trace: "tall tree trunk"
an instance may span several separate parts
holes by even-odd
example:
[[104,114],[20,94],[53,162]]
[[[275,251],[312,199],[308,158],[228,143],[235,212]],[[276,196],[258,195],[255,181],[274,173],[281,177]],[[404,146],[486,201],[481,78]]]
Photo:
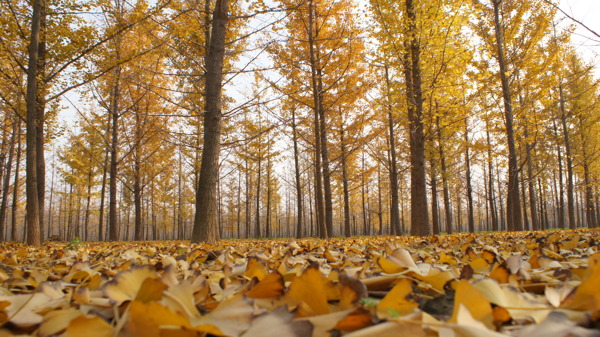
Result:
[[[120,115],[119,111],[120,91],[120,85],[121,67],[118,67],[115,71],[115,81],[112,89],[110,107],[110,114],[112,118],[110,156],[109,192],[109,210],[108,225],[109,241],[117,241],[119,238],[119,230],[117,208],[117,199],[118,165],[119,129],[118,125]],[[115,58],[120,59],[120,54],[118,50]]]
[[250,172],[249,161],[245,158],[245,237],[248,238],[250,237],[251,217],[251,206],[250,183]]
[[327,228],[327,207],[325,199],[327,197],[324,191],[325,181],[326,177],[322,175],[326,170],[322,161],[328,155],[323,155],[323,151],[326,144],[322,141],[327,138],[322,135],[325,125],[324,114],[319,110],[322,108],[321,99],[321,94],[319,90],[318,70],[315,41],[318,34],[318,29],[314,22],[315,15],[313,5],[313,0],[308,0],[309,15],[308,38],[311,73],[311,81],[313,100],[315,139],[316,148],[315,157],[315,192],[317,215],[317,223],[319,230],[319,236],[326,239],[329,235]]
[[381,171],[379,163],[377,165],[378,187],[378,218],[379,230],[378,234],[383,236],[383,213],[382,192],[382,186],[381,175]]
[[44,225],[45,193],[46,182],[45,151],[44,147],[45,141],[44,129],[46,104],[45,100],[46,86],[45,80],[46,66],[46,5],[42,4],[41,13],[40,32],[40,36],[38,54],[38,67],[37,72],[38,80],[36,96],[36,141],[36,148],[37,184],[39,215],[40,241],[44,241],[45,235]]
[[391,207],[390,216],[391,226],[397,234],[401,234],[400,225],[399,201],[398,180],[398,175],[396,147],[396,139],[394,125],[395,127],[391,102],[391,84],[390,82],[388,66],[385,66],[386,86],[386,105],[388,117],[388,138],[390,157],[390,173]]
[[439,216],[438,196],[437,185],[437,174],[434,160],[433,155],[430,159],[430,164],[431,168],[430,170],[431,198],[432,198],[431,203],[432,222],[433,230],[433,234],[436,235],[440,233]]
[[219,240],[219,235],[217,219],[217,194],[216,188],[219,172],[219,162],[222,115],[221,107],[222,103],[221,95],[222,89],[223,67],[225,48],[226,27],[228,20],[229,0],[216,0],[211,30],[211,35],[206,63],[206,106],[204,120],[204,143],[199,181],[196,200],[196,211],[191,242],[202,242],[213,243]]
[[363,219],[363,235],[370,235],[370,229],[369,216],[367,206],[368,184],[369,183],[365,181],[366,177],[365,162],[365,156],[364,145],[363,143],[362,160],[362,164],[363,174],[361,175],[362,183],[361,195]]
[[13,193],[11,209],[11,241],[17,241],[17,237],[16,235],[17,229],[16,222],[17,216],[16,216],[18,205],[19,179],[20,168],[19,168],[21,163],[22,143],[20,139],[21,131],[21,121],[17,118],[17,132],[18,138],[16,139],[17,143],[17,156],[15,166],[15,172],[13,186]]
[[[558,214],[558,222],[555,224],[560,228],[565,228],[564,195],[563,172],[563,167],[562,152],[559,144],[557,142],[556,149],[557,153],[558,169],[558,188],[557,192]],[[553,126],[554,134],[557,140],[559,139],[558,130],[555,120],[553,118]]]
[[487,152],[487,159],[488,183],[488,189],[489,191],[488,200],[491,218],[492,231],[499,231],[497,208],[495,200],[494,185],[493,160],[491,140],[488,122],[486,119],[486,130]]
[[295,107],[292,110],[292,135],[294,154],[295,185],[296,192],[297,206],[297,212],[296,237],[300,238],[304,236],[303,231],[303,199],[301,181],[299,161],[299,157],[297,129],[296,124],[295,115]]
[[[106,185],[108,173],[108,165],[111,152],[107,142],[107,145],[104,157],[103,168],[102,182],[100,200],[99,212],[98,233],[98,241],[105,241],[104,221],[106,192]],[[111,110],[109,113],[106,123],[107,123],[105,136],[106,142],[110,136],[111,128]]]
[[346,158],[347,155],[346,150],[346,146],[344,136],[344,127],[342,126],[340,129],[340,131],[341,159],[340,157],[342,172],[343,196],[344,206],[343,204],[344,224],[344,236],[348,237],[352,235],[351,231],[350,220],[349,190],[348,181],[347,167]]
[[[446,155],[445,150],[443,145],[445,141],[444,137],[442,137],[442,130],[440,124],[440,119],[438,115],[436,122],[437,126],[438,143],[440,159],[444,203],[446,223],[446,231],[449,235],[453,232],[452,215],[452,209],[450,199],[450,195],[448,183],[448,175],[446,163]],[[466,145],[465,153],[468,158],[469,155],[469,151],[467,131],[467,121],[465,118],[465,129]],[[470,168],[467,168],[467,187],[470,187]],[[436,111],[437,109],[437,101],[436,103]],[[469,160],[467,157],[467,163]]]
[[31,25],[31,34],[29,48],[29,56],[27,76],[27,94],[26,99],[27,103],[26,134],[26,195],[27,199],[26,210],[26,222],[27,244],[38,246],[41,244],[40,230],[40,204],[38,187],[38,170],[37,155],[38,129],[44,125],[38,125],[39,122],[37,104],[38,82],[38,70],[40,34],[43,6],[42,0],[33,0],[33,13]]
[[54,216],[53,215],[54,209],[53,211],[54,191],[56,167],[54,163],[55,158],[54,160],[53,158],[52,170],[51,181],[50,194],[48,212],[47,238],[48,237],[49,239],[52,235],[52,229]]
[[[12,168],[15,150],[15,143],[17,139],[18,135],[17,133],[19,128],[18,129],[17,123],[21,123],[16,115],[13,119],[12,132],[9,143],[7,151],[8,151],[8,159],[6,163],[6,170],[4,174],[2,186],[2,202],[0,206],[0,241],[5,240],[6,232],[6,214],[8,203],[8,199],[11,175],[11,170]],[[0,165],[4,165],[3,159],[0,163]]]
[[405,73],[407,93],[408,109],[410,154],[411,172],[411,235],[423,236],[431,234],[427,205],[426,179],[425,168],[425,145],[426,141],[424,133],[423,118],[423,102],[420,57],[420,44],[418,36],[416,10],[414,7],[413,0],[406,0],[405,4],[406,8],[407,25],[408,29],[407,34],[408,44],[405,57],[406,68]]
[[142,241],[144,235],[142,219],[142,197],[141,174],[141,170],[139,160],[135,158],[134,169],[134,183],[133,187],[134,207],[134,240],[138,241]]
[[89,224],[90,214],[91,199],[92,179],[92,173],[91,170],[88,174],[87,190],[86,195],[86,206],[84,218],[84,233],[83,237],[86,242],[90,239],[88,235]]
[[584,173],[584,185],[585,201],[584,205],[585,209],[587,224],[587,228],[597,228],[598,226],[596,215],[594,202],[594,198],[592,186],[592,182],[590,176],[589,159],[587,153],[585,141],[584,137],[582,132],[581,136],[582,140],[582,154],[583,156],[582,165]]
[[508,73],[504,52],[504,39],[500,19],[500,5],[503,0],[491,0],[494,11],[494,26],[497,48],[497,57],[499,65],[499,73],[501,80],[503,94],[505,122],[507,139],[508,153],[508,182],[507,205],[507,220],[508,230],[522,231],[523,227],[520,206],[519,176],[518,178],[519,170],[514,136],[513,119],[514,117],[513,112]]
[[260,209],[261,183],[262,172],[261,168],[262,158],[261,149],[259,146],[258,153],[258,162],[257,167],[258,165],[257,174],[256,199],[256,204],[255,225],[255,229],[254,238],[261,238],[260,213]]
[[[538,210],[535,187],[533,171],[533,159],[531,153],[534,145],[528,141],[526,148],[527,172],[528,178],[529,200],[530,205],[531,217],[532,230],[536,231],[540,229],[538,214],[537,210]],[[528,128],[526,124],[525,133],[525,138],[529,140]]]
[[468,229],[471,233],[475,232],[474,215],[474,209],[472,192],[471,171],[470,159],[469,148],[468,127],[468,123],[465,118],[465,130],[464,134],[465,146],[465,159],[466,173],[467,195],[467,209]]
[[562,83],[559,83],[559,93],[561,116],[561,121],[563,132],[567,170],[567,209],[569,225],[569,229],[576,229],[574,197],[573,166],[572,160],[570,139],[567,124],[567,115],[565,105],[565,101]]

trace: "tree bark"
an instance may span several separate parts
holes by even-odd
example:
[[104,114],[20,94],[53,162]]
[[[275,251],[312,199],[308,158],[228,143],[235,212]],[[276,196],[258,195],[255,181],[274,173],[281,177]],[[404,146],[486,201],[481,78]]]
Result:
[[[470,233],[475,232],[474,215],[474,209],[472,192],[471,171],[471,167],[469,149],[468,126],[467,120],[465,118],[465,130],[464,134],[465,146],[465,159],[466,173],[467,195],[467,209],[468,229]],[[489,179],[492,179],[491,175]]]
[[[119,231],[117,209],[117,192],[118,158],[119,134],[119,119],[120,115],[119,111],[120,89],[120,85],[121,67],[118,67],[115,72],[115,81],[111,95],[110,112],[112,123],[111,131],[110,162],[109,187],[109,210],[108,225],[109,241],[117,241],[119,238]],[[116,60],[120,59],[120,54],[117,50]]]
[[[6,232],[6,214],[8,203],[8,199],[11,175],[11,171],[14,159],[15,145],[18,135],[17,136],[18,128],[17,123],[21,123],[16,116],[13,119],[12,133],[10,139],[7,151],[8,151],[8,159],[6,163],[6,171],[4,172],[2,192],[2,202],[0,206],[0,241],[5,240]],[[0,165],[4,165],[3,160]]]
[[500,5],[503,0],[491,0],[494,11],[494,26],[497,49],[497,57],[499,65],[499,73],[501,81],[503,96],[505,121],[508,151],[508,182],[507,205],[507,225],[509,231],[519,231],[523,230],[522,218],[520,208],[521,207],[518,175],[519,171],[514,135],[512,102],[506,62],[504,52],[504,42],[500,18]]
[[405,73],[407,93],[408,109],[410,154],[411,170],[411,235],[422,236],[431,234],[427,205],[426,179],[425,168],[425,140],[423,121],[423,105],[421,71],[420,60],[420,45],[418,37],[416,11],[414,7],[413,0],[406,0],[405,4],[406,8],[407,25],[408,29],[407,34],[408,43],[405,58]]
[[401,234],[400,225],[399,200],[398,181],[398,175],[395,132],[394,127],[394,122],[391,100],[391,84],[390,82],[388,66],[385,66],[386,86],[386,96],[388,119],[388,138],[390,154],[390,167],[389,171],[390,179],[391,201],[390,219],[391,223],[391,227],[395,230],[397,234]]
[[26,99],[27,103],[26,134],[26,196],[27,200],[26,209],[26,222],[27,244],[37,246],[41,245],[40,228],[40,206],[38,186],[38,167],[37,158],[38,128],[44,126],[39,124],[37,104],[38,82],[38,68],[39,48],[42,10],[43,4],[42,0],[33,0],[33,13],[31,25],[31,34],[29,48],[29,56],[27,76],[27,94]]
[[489,191],[488,200],[491,218],[492,231],[499,231],[499,226],[498,219],[497,208],[495,200],[494,184],[493,161],[491,139],[489,129],[488,121],[486,121],[486,130],[487,152],[487,159],[488,183],[488,189]]
[[436,235],[440,233],[439,216],[438,194],[437,189],[437,174],[435,165],[433,157],[432,159],[431,157],[430,162],[431,169],[430,170],[431,198],[431,208],[432,218],[433,234]]
[[19,179],[19,175],[20,171],[19,169],[21,161],[22,147],[21,145],[22,143],[20,139],[21,129],[21,121],[17,119],[17,133],[19,136],[17,139],[17,156],[15,166],[15,172],[13,186],[13,193],[11,211],[11,241],[17,241],[16,233],[17,231],[16,220],[16,216],[18,205]]
[[324,114],[319,110],[322,108],[321,99],[321,93],[319,88],[317,60],[315,44],[316,35],[318,35],[318,31],[314,23],[314,15],[313,0],[308,0],[309,15],[308,30],[308,38],[311,73],[311,82],[313,98],[314,121],[315,145],[316,143],[315,158],[315,199],[317,214],[317,224],[319,231],[319,236],[326,239],[329,235],[327,228],[327,221],[325,200],[326,196],[324,192],[325,178],[322,174],[326,171],[323,167],[323,151],[325,145],[322,141],[327,137],[323,137],[322,133],[325,128],[323,124],[324,122]]
[[563,132],[563,136],[565,147],[565,151],[567,170],[567,210],[569,226],[570,229],[575,229],[576,227],[575,215],[574,188],[573,167],[571,151],[571,147],[568,127],[567,126],[567,115],[565,105],[565,101],[562,83],[559,83],[559,93],[561,116],[561,121]]
[[344,221],[344,236],[348,237],[352,235],[351,231],[350,220],[349,192],[348,179],[346,157],[347,155],[346,150],[346,146],[344,136],[344,129],[343,125],[340,129],[341,161],[342,174],[343,194],[343,199],[344,203],[343,207]]
[[219,235],[217,217],[217,193],[216,188],[219,172],[219,162],[222,115],[221,107],[222,103],[221,94],[222,90],[223,66],[225,50],[226,27],[228,22],[229,0],[216,0],[211,30],[211,35],[206,62],[206,109],[203,123],[204,127],[204,143],[199,180],[196,199],[196,212],[194,220],[194,226],[191,241],[195,243],[200,242],[213,243],[219,240]]
[[292,135],[294,154],[295,183],[296,194],[297,202],[297,212],[296,237],[300,238],[304,236],[303,231],[303,201],[301,181],[299,161],[299,155],[297,134],[297,130],[295,116],[295,109],[292,109]]

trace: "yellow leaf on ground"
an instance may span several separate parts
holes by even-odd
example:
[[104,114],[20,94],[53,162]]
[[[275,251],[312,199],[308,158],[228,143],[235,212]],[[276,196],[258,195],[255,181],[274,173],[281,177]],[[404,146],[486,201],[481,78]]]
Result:
[[476,258],[469,262],[469,264],[473,269],[475,272],[480,273],[488,273],[491,267],[490,263],[485,259],[481,257],[476,257]]
[[269,274],[269,269],[258,257],[253,256],[248,258],[248,262],[244,276],[250,279],[256,277],[260,281]]
[[64,337],[79,337],[83,336],[90,337],[112,337],[114,333],[112,327],[105,321],[101,318],[96,316],[86,317],[88,316],[81,316],[71,321],[69,325],[66,330]]
[[299,306],[298,317],[312,316],[325,314],[329,312],[325,283],[327,281],[322,275],[317,264],[312,264],[305,269],[303,273],[292,282],[286,295],[286,297]]
[[133,300],[136,296],[142,285],[147,278],[158,278],[158,274],[149,266],[143,266],[141,267],[136,267],[129,270],[118,273],[113,280],[105,284],[104,289],[104,294],[118,305],[128,300]]
[[135,300],[130,305],[130,318],[126,328],[127,336],[153,337],[157,337],[161,336],[161,326],[170,326],[170,332],[183,327],[190,327],[187,319],[183,316],[156,302],[142,302]]
[[586,277],[578,287],[577,287],[573,296],[567,298],[561,307],[577,310],[600,310],[600,292],[598,288],[600,284],[600,253],[596,253],[589,258],[588,269],[586,273]]
[[84,314],[80,310],[73,308],[69,308],[71,309],[59,310],[50,312],[44,316],[43,320],[38,331],[39,336],[42,337],[56,335],[65,330],[69,325],[72,320]]
[[459,309],[461,305],[470,311],[471,316],[482,323],[489,328],[493,327],[492,320],[493,322],[492,308],[490,303],[486,297],[466,280],[463,280],[457,283],[454,304],[453,315],[449,321],[460,324],[459,320]]
[[397,283],[381,301],[377,304],[377,314],[380,318],[399,317],[413,313],[418,306],[418,304],[411,297],[413,291],[412,284],[413,284],[411,280],[403,278],[398,281]]
[[145,303],[153,301],[160,301],[163,295],[163,291],[169,288],[161,280],[152,278],[146,278],[143,282],[134,300],[140,302]]
[[273,272],[264,277],[263,279],[251,288],[246,294],[249,298],[266,298],[277,297],[282,295],[285,288],[284,281],[282,275],[278,272]]
[[254,307],[249,299],[240,294],[220,303],[215,310],[200,318],[191,321],[194,330],[216,335],[221,336],[227,336],[236,337],[240,335],[249,328],[254,316]]

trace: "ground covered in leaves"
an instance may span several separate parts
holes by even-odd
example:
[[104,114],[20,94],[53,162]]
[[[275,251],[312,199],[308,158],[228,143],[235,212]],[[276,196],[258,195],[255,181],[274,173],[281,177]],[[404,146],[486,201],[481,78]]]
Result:
[[324,240],[320,239],[224,241],[216,245],[191,245],[186,242],[50,243],[38,248],[9,243],[0,244],[0,335],[67,336],[351,336],[528,336],[600,336],[600,230],[581,231],[461,234],[422,238],[408,237],[367,237]]

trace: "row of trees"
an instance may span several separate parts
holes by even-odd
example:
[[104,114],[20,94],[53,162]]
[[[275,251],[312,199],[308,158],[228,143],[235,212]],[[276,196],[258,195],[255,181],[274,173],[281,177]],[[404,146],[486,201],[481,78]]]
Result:
[[[586,62],[569,41],[574,28],[558,20],[555,6],[547,0],[399,1],[372,0],[364,9],[351,0],[279,0],[272,8],[261,2],[248,5],[226,0],[137,2],[112,1],[38,1],[2,0],[0,18],[6,28],[0,40],[1,105],[0,240],[24,240],[34,245],[55,234],[64,239],[113,240],[188,239],[211,242],[223,237],[321,236],[391,234],[429,235],[444,232],[488,230],[536,230],[552,228],[598,227],[600,216],[600,105],[593,65]],[[76,122],[61,124],[57,114],[66,108],[77,115]],[[50,170],[46,169],[46,155],[50,155]]]

